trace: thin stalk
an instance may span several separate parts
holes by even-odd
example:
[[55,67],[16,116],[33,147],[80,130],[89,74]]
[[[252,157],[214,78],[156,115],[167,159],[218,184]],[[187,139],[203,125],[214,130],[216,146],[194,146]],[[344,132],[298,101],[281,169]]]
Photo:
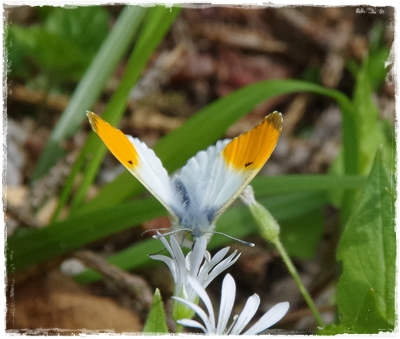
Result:
[[319,312],[302,282],[290,258],[280,240],[280,227],[276,220],[266,208],[255,200],[253,188],[250,185],[245,188],[240,197],[244,204],[248,206],[252,216],[254,219],[259,229],[260,233],[264,239],[272,243],[278,250],[282,258],[305,300],[314,315],[319,326],[323,328],[324,323]]
[[307,290],[302,282],[298,273],[284,247],[279,239],[274,243],[290,273],[295,281],[299,289],[305,300],[312,312],[317,322],[320,327],[324,327],[324,323],[321,316],[312,299]]
[[183,326],[177,323],[176,324],[176,328],[175,333],[178,334],[183,333]]

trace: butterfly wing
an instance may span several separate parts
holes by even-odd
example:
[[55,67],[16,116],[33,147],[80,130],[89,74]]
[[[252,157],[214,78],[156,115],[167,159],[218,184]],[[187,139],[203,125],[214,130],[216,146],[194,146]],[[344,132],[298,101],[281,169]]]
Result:
[[94,131],[102,140],[114,156],[162,203],[172,216],[176,219],[176,215],[172,208],[174,196],[171,186],[170,179],[167,172],[163,166],[159,158],[155,155],[154,151],[148,148],[144,143],[137,139],[125,134],[112,126],[92,112],[86,113]]
[[181,172],[173,177],[172,184],[180,183],[184,185],[190,201],[195,205],[199,213],[206,213],[211,225],[238,196],[260,170],[271,155],[278,141],[282,129],[283,119],[279,112],[274,112],[265,117],[261,123],[248,132],[232,140],[219,141],[216,145],[198,153],[195,157],[191,158]]

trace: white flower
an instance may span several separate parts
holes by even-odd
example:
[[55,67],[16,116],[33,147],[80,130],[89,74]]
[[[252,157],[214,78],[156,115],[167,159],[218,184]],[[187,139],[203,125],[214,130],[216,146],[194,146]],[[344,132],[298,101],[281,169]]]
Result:
[[200,318],[204,325],[196,321],[189,319],[183,319],[178,321],[179,324],[190,327],[199,328],[208,335],[255,335],[267,329],[282,319],[289,309],[289,302],[283,302],[276,305],[261,317],[256,323],[243,333],[242,332],[248,324],[258,309],[260,302],[259,296],[255,294],[248,299],[240,315],[234,316],[232,324],[227,328],[228,321],[230,319],[236,292],[236,287],[235,282],[231,275],[227,274],[223,281],[220,308],[217,325],[215,322],[215,317],[211,301],[204,289],[195,279],[188,277],[189,283],[203,301],[208,311],[208,315],[197,305],[185,299],[177,297],[172,297],[177,301],[182,303],[193,310]]
[[210,253],[206,251],[207,241],[206,237],[202,236],[194,245],[192,251],[185,257],[175,237],[170,236],[170,245],[167,241],[161,234],[157,232],[157,237],[159,237],[172,257],[161,255],[150,255],[151,259],[163,261],[169,268],[175,283],[175,288],[174,295],[185,299],[192,302],[196,300],[197,294],[193,288],[188,283],[188,276],[194,279],[205,289],[213,279],[238,260],[240,254],[236,255],[237,251],[234,251],[228,258],[223,259],[229,250],[229,247],[224,248],[211,257]]

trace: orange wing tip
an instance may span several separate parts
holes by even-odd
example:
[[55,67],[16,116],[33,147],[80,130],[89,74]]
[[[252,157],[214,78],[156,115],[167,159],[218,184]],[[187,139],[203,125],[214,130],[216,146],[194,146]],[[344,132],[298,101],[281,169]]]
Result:
[[247,172],[249,171],[258,170],[263,166],[270,156],[276,145],[282,130],[283,120],[282,114],[278,112],[273,112],[264,118],[263,121],[251,130],[234,139],[227,145],[223,151],[223,155],[225,160],[228,164],[236,169]]
[[87,111],[86,113],[94,131],[102,140],[107,147],[114,155],[124,166],[130,170],[134,169],[139,163],[139,156],[137,151],[135,147],[123,132],[113,127],[109,123],[102,119],[93,112]]
[[273,128],[280,132],[282,130],[283,122],[283,117],[281,113],[277,111],[273,111],[275,112],[271,113],[264,118],[270,123]]
[[98,124],[101,119],[101,118],[94,113],[90,111],[86,111],[86,114],[88,118],[93,130],[97,133],[98,128]]

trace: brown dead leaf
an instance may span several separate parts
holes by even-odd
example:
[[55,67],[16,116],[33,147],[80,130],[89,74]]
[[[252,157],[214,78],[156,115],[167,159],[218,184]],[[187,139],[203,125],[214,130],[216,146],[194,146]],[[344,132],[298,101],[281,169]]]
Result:
[[8,306],[7,313],[7,330],[16,329],[36,329],[40,328],[57,330],[62,329],[77,330],[81,329],[92,330],[103,330],[112,329],[116,332],[141,332],[142,326],[137,315],[130,310],[122,307],[109,298],[92,295],[85,289],[72,280],[58,272],[54,271],[49,274],[14,286],[14,296],[9,297],[7,301]]

